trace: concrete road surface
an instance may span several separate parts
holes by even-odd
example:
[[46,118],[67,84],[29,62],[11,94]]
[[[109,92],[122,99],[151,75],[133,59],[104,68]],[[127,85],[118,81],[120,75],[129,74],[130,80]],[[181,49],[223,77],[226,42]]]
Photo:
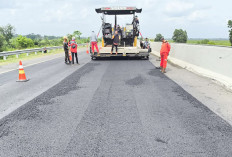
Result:
[[[232,154],[232,127],[188,93],[158,70],[148,60],[101,60],[86,62],[88,63],[75,70],[71,66],[68,73],[59,73],[59,71],[45,75],[51,84],[50,76],[56,82],[56,77],[61,75],[65,78],[60,82],[54,83],[54,86],[43,92],[9,115],[0,120],[0,157],[49,157],[58,156],[63,157],[88,156],[86,157],[101,156],[135,157],[139,156],[176,157],[186,157],[190,156],[195,157],[230,157]],[[61,64],[51,69],[66,69],[65,65]],[[42,64],[50,65],[53,60]],[[17,90],[21,89],[17,86]]]

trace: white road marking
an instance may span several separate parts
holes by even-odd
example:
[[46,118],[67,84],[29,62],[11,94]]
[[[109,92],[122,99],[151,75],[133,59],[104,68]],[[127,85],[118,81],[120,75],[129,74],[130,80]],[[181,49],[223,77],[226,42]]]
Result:
[[[60,56],[55,58],[54,58],[42,61],[30,64],[26,66],[24,66],[24,68],[27,67],[38,64],[49,61],[62,57],[64,56]],[[0,74],[2,74],[16,70],[20,69],[18,68],[14,68],[16,69],[12,69],[2,72],[0,72]]]

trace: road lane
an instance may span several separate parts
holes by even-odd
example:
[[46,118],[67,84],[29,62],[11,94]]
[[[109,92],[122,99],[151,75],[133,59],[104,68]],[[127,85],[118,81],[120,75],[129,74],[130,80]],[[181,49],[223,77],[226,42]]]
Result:
[[76,65],[72,66],[64,64],[64,57],[61,57],[51,60],[38,64],[30,66],[24,68],[26,75],[27,79],[31,80],[25,83],[17,82],[15,81],[18,80],[18,70],[11,71],[6,73],[0,74],[0,101],[1,99],[0,108],[0,120],[4,116],[8,114],[20,106],[31,100],[40,94],[44,92],[78,69],[79,68],[90,61],[90,57],[83,51],[79,52],[80,65]]
[[149,61],[143,60],[105,60],[101,61],[92,61],[88,63],[56,85],[26,104],[22,107],[0,121],[0,156],[165,156],[230,156],[232,153],[232,127],[175,83],[157,70]]

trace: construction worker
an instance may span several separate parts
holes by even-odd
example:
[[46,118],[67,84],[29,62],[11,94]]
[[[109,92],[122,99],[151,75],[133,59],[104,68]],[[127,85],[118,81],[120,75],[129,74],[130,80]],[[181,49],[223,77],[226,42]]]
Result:
[[132,24],[136,23],[135,24],[135,25],[139,25],[139,21],[138,16],[134,16],[136,17],[134,18]]
[[94,53],[94,48],[95,46],[98,54],[99,52],[99,51],[97,43],[97,37],[94,31],[92,31],[91,40],[91,45],[93,55]]
[[168,56],[171,48],[170,44],[167,42],[169,41],[167,41],[163,38],[161,39],[162,43],[162,44],[160,52],[161,60],[160,65],[161,71],[162,73],[166,73],[167,59]]
[[150,44],[149,43],[148,38],[146,38],[144,43],[143,44],[143,49],[148,49]]
[[143,49],[144,45],[143,47],[144,43],[143,45],[143,39],[141,37],[140,42],[140,48]]
[[[65,61],[66,65],[68,63],[70,64],[71,62],[69,58],[69,46],[66,35],[64,38],[63,44],[65,55]],[[67,62],[67,61],[68,61],[68,62]]]
[[113,41],[111,53],[112,55],[114,47],[116,48],[116,56],[118,53],[118,47],[120,39],[120,37],[117,30],[116,32],[115,30],[115,33],[112,38]]
[[121,40],[122,32],[120,25],[118,25],[116,31],[117,29],[117,31],[119,35]]
[[74,55],[76,58],[76,63],[79,64],[77,54],[77,46],[78,46],[76,42],[75,41],[75,37],[72,37],[72,41],[70,41],[70,47],[72,55],[72,64],[74,64]]

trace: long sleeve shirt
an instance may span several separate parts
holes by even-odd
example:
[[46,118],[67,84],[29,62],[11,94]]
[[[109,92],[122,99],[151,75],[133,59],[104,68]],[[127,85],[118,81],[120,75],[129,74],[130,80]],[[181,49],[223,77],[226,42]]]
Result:
[[90,40],[91,38],[91,42],[97,42],[97,37],[95,33],[92,33]]

